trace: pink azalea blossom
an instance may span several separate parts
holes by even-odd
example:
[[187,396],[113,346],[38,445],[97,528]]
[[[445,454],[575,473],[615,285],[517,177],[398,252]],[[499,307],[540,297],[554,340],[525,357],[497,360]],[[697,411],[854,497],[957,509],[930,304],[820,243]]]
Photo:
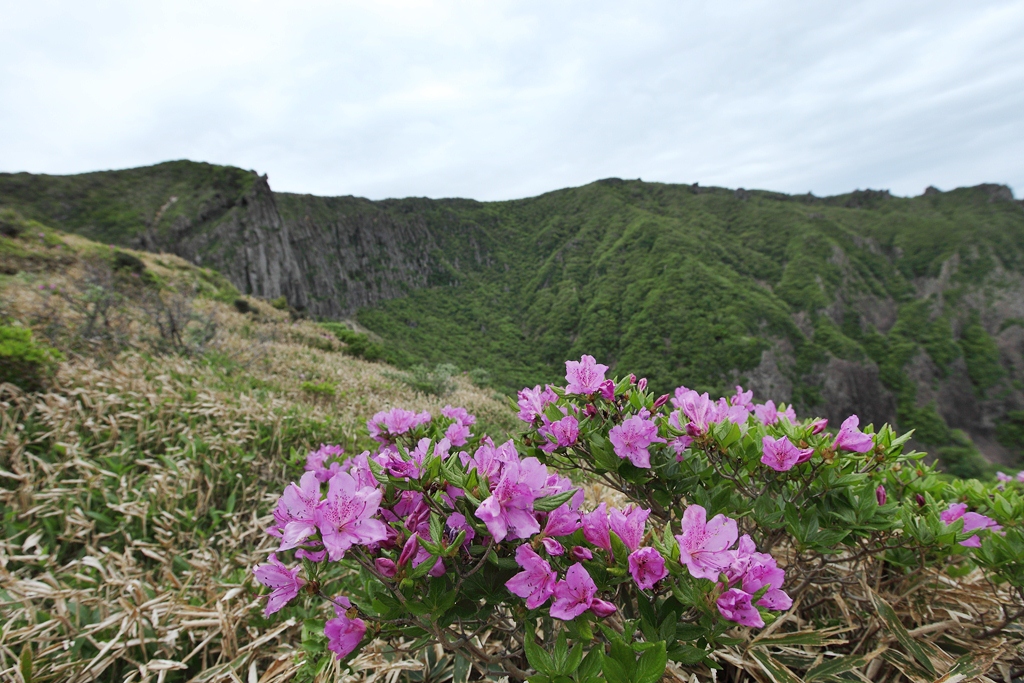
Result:
[[550,386],[545,386],[543,390],[538,384],[533,389],[525,388],[518,392],[519,419],[527,423],[531,423],[542,416],[546,406],[557,401],[557,396]]
[[754,409],[754,405],[752,401],[753,395],[753,391],[744,391],[742,386],[736,385],[735,390],[737,391],[730,401],[731,405],[745,408],[748,412]]
[[628,563],[630,573],[639,588],[645,590],[650,589],[668,574],[664,559],[654,547],[642,547],[629,554]]
[[797,417],[791,403],[785,407],[785,409],[779,412],[779,417],[785,417],[791,424],[796,423]]
[[512,539],[528,538],[541,530],[533,512],[533,501],[539,497],[547,479],[546,468],[535,458],[527,458],[520,461],[506,462],[491,496],[482,502],[475,513],[486,525],[489,532],[497,543],[508,537]]
[[519,545],[516,551],[516,561],[523,570],[510,579],[505,584],[509,591],[526,600],[527,609],[535,609],[543,605],[554,592],[557,576],[548,563],[527,545]]
[[1016,475],[1016,481],[1024,483],[1024,470],[1020,470]]
[[469,426],[459,422],[454,422],[446,429],[445,436],[453,446],[460,447],[466,444],[468,439],[471,435]]
[[[994,520],[984,515],[968,511],[965,503],[952,504],[940,514],[940,518],[947,526],[958,520],[963,519],[963,527],[961,533],[986,530],[999,531],[1003,528]],[[967,547],[981,547],[981,538],[976,534],[961,542],[960,545]]]
[[884,506],[887,501],[887,493],[884,485],[880,484],[876,489],[876,499],[879,506]]
[[464,515],[453,511],[446,520],[446,527],[450,530],[450,534],[452,539],[456,538],[460,532],[465,531],[465,535],[463,545],[468,546],[471,540],[475,537],[476,533],[474,529],[469,524]]
[[397,566],[395,562],[388,558],[381,557],[374,560],[375,567],[381,575],[387,578],[393,578],[397,573]]
[[689,391],[683,395],[680,401],[680,407],[682,412],[689,420],[685,426],[685,430],[689,436],[696,437],[707,433],[709,425],[717,420],[717,406],[709,398],[708,393],[698,394],[694,391]]
[[768,426],[773,425],[778,421],[778,413],[774,401],[769,400],[762,404],[753,405],[753,411],[757,419],[763,424]]
[[752,595],[766,586],[770,586],[769,590],[762,596],[756,605],[773,610],[788,610],[792,605],[792,600],[788,594],[781,589],[784,582],[785,574],[784,570],[778,567],[775,559],[768,554],[755,552],[751,554],[750,560],[742,578],[742,591]]
[[391,437],[406,433],[418,426],[425,424],[431,420],[430,412],[417,413],[397,408],[388,411],[382,411],[375,414],[367,423],[367,427],[372,438],[383,443],[388,443]]
[[553,422],[539,429],[539,434],[545,438],[545,443],[540,445],[541,450],[550,453],[559,448],[563,448],[575,444],[579,433],[578,422],[574,416],[566,416],[560,420]]
[[343,447],[336,445],[327,445],[321,444],[319,449],[308,453],[304,470],[314,472],[318,481],[322,483],[328,481],[331,476],[337,471],[340,466],[337,462],[327,466],[326,461],[332,459],[339,459],[344,452]]
[[620,539],[630,551],[636,551],[640,546],[644,537],[646,521],[650,514],[650,510],[641,508],[630,504],[623,510],[612,508],[609,513],[609,522],[610,530],[616,533]]
[[693,577],[717,580],[720,573],[731,564],[734,558],[728,550],[737,539],[738,531],[736,521],[721,514],[706,522],[706,510],[700,505],[690,505],[684,512],[682,523],[682,534],[675,536],[680,549],[680,562],[685,564]]
[[798,464],[805,462],[810,459],[814,452],[813,448],[799,449],[792,444],[786,436],[777,439],[767,435],[762,438],[763,450],[762,463],[777,471],[788,471]]
[[559,556],[564,554],[565,550],[564,546],[560,542],[553,538],[549,537],[545,537],[541,539],[541,543],[547,553],[552,556]]
[[334,652],[339,660],[343,659],[357,648],[365,635],[366,625],[364,621],[358,618],[350,619],[340,605],[335,605],[336,618],[327,621],[324,630],[328,643],[327,648]]
[[858,428],[859,423],[859,419],[857,415],[852,415],[843,422],[834,442],[834,449],[841,449],[854,452],[863,453],[870,451],[873,446],[873,440],[872,435],[862,433]]
[[448,405],[441,409],[441,414],[445,417],[452,419],[461,424],[467,426],[471,426],[476,423],[476,417],[468,412],[464,407],[455,407]]
[[589,355],[583,355],[579,361],[566,361],[566,378],[567,382],[566,393],[571,394],[589,395],[598,392],[605,379],[605,373],[609,367],[604,365],[597,363],[594,357]]
[[550,609],[550,615],[554,618],[566,621],[571,621],[592,607],[596,616],[606,616],[615,611],[615,607],[609,603],[596,599],[597,587],[590,575],[581,564],[575,563],[568,569],[564,580],[558,581],[554,589],[554,595],[555,599]]
[[315,521],[320,531],[331,561],[337,561],[343,558],[347,550],[353,545],[368,545],[385,539],[387,535],[385,526],[379,519],[372,519],[378,510],[382,495],[380,489],[368,487],[358,488],[355,480],[350,474],[342,472],[331,478],[327,498],[316,510]]
[[610,552],[611,550],[611,542],[609,532],[610,528],[606,504],[602,502],[594,511],[582,515],[581,518],[584,537],[587,541],[596,546]]
[[276,554],[270,553],[268,564],[258,565],[253,569],[256,579],[263,585],[272,589],[268,599],[264,614],[268,617],[281,609],[289,602],[297,596],[305,581],[298,576],[301,566],[289,569],[277,559]]
[[581,528],[582,524],[579,512],[570,508],[567,504],[563,504],[548,514],[544,530],[544,535],[557,537],[569,535]]
[[657,411],[657,410],[668,402],[670,398],[670,394],[664,394],[656,399],[653,404],[653,410]]
[[315,472],[309,470],[301,477],[298,486],[293,482],[285,490],[278,503],[275,515],[282,532],[282,542],[278,550],[281,551],[291,549],[296,547],[316,532],[315,516],[317,508],[321,504],[320,483]]
[[613,401],[615,397],[615,382],[609,379],[605,379],[600,385],[599,392],[602,398],[608,401]]
[[758,611],[752,603],[752,595],[742,590],[735,588],[731,588],[723,593],[717,600],[717,606],[721,615],[725,618],[745,626],[760,628],[764,626],[764,622]]
[[615,454],[622,459],[628,458],[633,465],[639,468],[650,468],[650,456],[648,448],[652,443],[665,443],[665,440],[657,435],[657,427],[653,420],[647,419],[639,415],[634,415],[610,430],[609,439],[613,445]]
[[828,423],[827,419],[822,418],[822,419],[815,420],[812,424],[812,428],[811,435],[818,435],[822,433],[826,428]]

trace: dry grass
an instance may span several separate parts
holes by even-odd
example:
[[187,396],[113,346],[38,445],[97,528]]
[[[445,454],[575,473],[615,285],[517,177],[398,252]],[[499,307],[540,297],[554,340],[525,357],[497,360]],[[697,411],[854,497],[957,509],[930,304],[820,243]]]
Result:
[[[39,321],[46,306],[61,325],[55,338],[71,352],[47,393],[27,395],[12,385],[0,385],[0,509],[4,510],[0,557],[0,680],[24,682],[22,656],[32,659],[33,681],[131,680],[278,681],[294,676],[300,624],[265,622],[250,569],[270,552],[267,515],[284,484],[302,470],[295,461],[321,442],[342,443],[350,450],[365,445],[357,433],[370,414],[393,405],[436,411],[448,402],[463,405],[500,430],[507,408],[461,379],[453,393],[442,398],[419,395],[385,375],[387,368],[340,354],[338,342],[310,322],[292,322],[288,315],[256,301],[257,315],[242,315],[225,303],[196,298],[194,310],[215,322],[216,334],[201,355],[146,355],[147,330],[139,311],[126,302],[128,345],[118,353],[87,355],[68,338],[76,328],[75,312],[37,287],[47,283],[72,291],[82,279],[83,261],[65,262],[59,275],[43,270],[24,272],[3,287],[4,312],[14,320]],[[163,280],[192,278],[194,269],[174,257],[139,254]],[[336,389],[334,397],[312,396],[298,388],[305,379],[331,383]],[[382,648],[369,648],[355,668],[380,669]],[[389,672],[423,665],[410,660],[388,662]]]

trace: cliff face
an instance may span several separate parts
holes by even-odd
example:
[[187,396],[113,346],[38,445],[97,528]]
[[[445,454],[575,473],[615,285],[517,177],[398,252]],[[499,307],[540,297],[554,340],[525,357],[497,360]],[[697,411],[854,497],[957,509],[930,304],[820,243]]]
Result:
[[242,291],[269,299],[284,295],[292,306],[318,318],[356,317],[407,358],[485,368],[503,389],[559,379],[562,360],[590,352],[617,370],[647,374],[661,391],[680,385],[722,394],[741,381],[761,397],[795,403],[798,412],[822,414],[833,423],[854,412],[866,423],[895,422],[917,430],[921,445],[952,458],[976,446],[992,460],[1009,463],[1024,452],[1003,427],[1024,420],[1024,206],[1004,186],[986,185],[904,199],[870,190],[829,198],[609,179],[524,200],[488,203],[461,200],[328,198],[272,192],[266,177],[238,169],[171,161],[155,167],[65,177],[0,174],[0,202],[44,222],[106,242],[170,252],[225,273]]

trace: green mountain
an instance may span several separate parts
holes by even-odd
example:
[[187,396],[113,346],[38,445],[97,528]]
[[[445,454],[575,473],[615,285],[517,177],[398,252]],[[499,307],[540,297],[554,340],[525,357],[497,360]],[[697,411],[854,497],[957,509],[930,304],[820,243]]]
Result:
[[116,244],[169,251],[224,272],[242,291],[270,298],[284,296],[292,306],[322,319],[352,318],[381,337],[392,359],[400,364],[451,362],[465,369],[484,368],[502,390],[559,379],[563,360],[588,352],[609,365],[638,369],[664,392],[679,384],[723,394],[740,381],[764,397],[794,403],[799,413],[815,412],[835,420],[856,411],[868,422],[896,421],[942,457],[951,469],[972,470],[976,447],[994,461],[1011,463],[1024,449],[1024,206],[1005,186],[985,185],[903,199],[870,189],[828,198],[609,179],[532,198],[501,202],[413,199],[379,201],[273,193],[265,177],[236,169],[180,161],[147,168],[63,177],[0,173],[0,203],[48,224]]

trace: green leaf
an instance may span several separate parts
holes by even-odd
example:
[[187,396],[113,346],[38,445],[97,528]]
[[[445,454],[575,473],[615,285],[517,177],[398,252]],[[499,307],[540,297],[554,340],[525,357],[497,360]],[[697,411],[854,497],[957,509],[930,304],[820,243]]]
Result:
[[601,672],[604,656],[601,648],[597,647],[590,650],[580,663],[575,677],[579,681],[585,681],[595,677]]
[[667,657],[665,643],[660,641],[652,647],[643,652],[636,663],[636,672],[634,678],[635,683],[658,683],[664,674],[667,663]]
[[556,675],[557,672],[551,655],[536,644],[532,630],[525,633],[524,645],[525,653],[530,666],[543,674],[550,676]]
[[603,672],[606,680],[610,683],[632,683],[629,674],[622,665],[614,658],[605,655],[603,658]]
[[534,501],[534,511],[549,512],[556,509],[570,500],[576,494],[577,488],[572,490],[557,494],[539,498]]
[[841,656],[830,660],[827,660],[807,671],[804,676],[805,681],[809,682],[824,679],[842,673],[856,669],[858,669],[866,664],[866,660],[862,657]]
[[435,513],[431,513],[429,523],[429,528],[432,541],[436,544],[440,544],[442,541],[443,528],[440,516]]
[[421,578],[429,573],[433,567],[437,559],[437,555],[431,554],[428,558],[418,565],[408,574],[408,578],[415,579]]

